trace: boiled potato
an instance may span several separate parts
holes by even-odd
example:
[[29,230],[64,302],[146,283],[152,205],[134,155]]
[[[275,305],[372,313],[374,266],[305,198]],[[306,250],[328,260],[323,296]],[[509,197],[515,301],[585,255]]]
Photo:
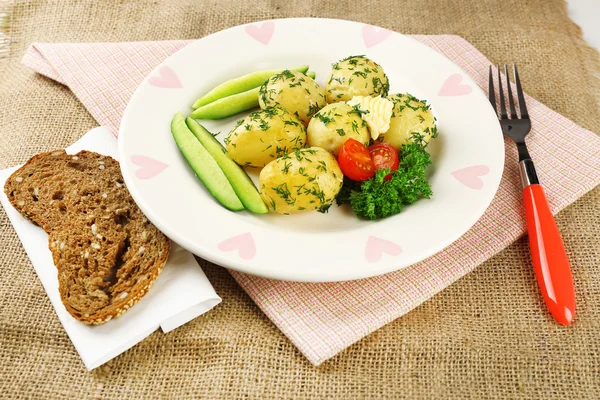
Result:
[[400,150],[401,146],[415,140],[422,140],[425,144],[432,138],[437,136],[436,120],[429,106],[425,101],[421,101],[410,94],[396,94],[388,97],[394,104],[393,112],[390,122],[390,127],[379,139],[390,144],[398,150]]
[[271,161],[305,145],[306,141],[306,130],[297,118],[286,110],[278,107],[269,107],[251,113],[234,127],[225,141],[227,152],[237,163],[243,166],[262,167]]
[[314,115],[309,124],[307,131],[307,138],[309,146],[314,146],[322,148],[338,156],[338,154],[345,141],[352,138],[368,146],[370,139],[369,130],[366,123],[361,117],[360,111],[356,109],[344,102],[327,105]]
[[327,81],[326,90],[327,102],[331,103],[351,100],[353,96],[376,96],[380,95],[384,97],[388,95],[389,87],[389,82],[387,77],[383,70],[378,64],[363,56],[352,56],[333,64],[333,69]]
[[269,208],[275,212],[285,214],[302,211],[317,210],[324,210],[331,204],[341,189],[343,179],[343,175],[336,160],[329,152],[317,147],[299,149],[266,165],[260,173],[260,190],[262,199]]
[[293,71],[286,70],[278,74],[274,75],[260,88],[259,97],[259,104],[261,108],[272,106],[277,106],[285,109],[296,116],[306,127],[312,116],[320,109],[326,105],[325,91],[311,78],[302,73]]

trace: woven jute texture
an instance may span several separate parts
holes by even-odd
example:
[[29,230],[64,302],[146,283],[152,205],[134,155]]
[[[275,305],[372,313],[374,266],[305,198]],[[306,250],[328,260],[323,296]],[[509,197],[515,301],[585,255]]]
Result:
[[[526,239],[522,239],[414,311],[379,330],[319,367],[313,367],[255,306],[225,270],[201,260],[204,269],[224,303],[206,315],[166,335],[158,332],[99,369],[87,372],[58,321],[42,287],[3,210],[0,214],[0,398],[257,398],[341,398],[474,399],[489,398],[598,399],[600,386],[600,192],[597,188],[559,214],[557,218],[573,267],[578,303],[576,324],[569,328],[559,327],[548,315],[536,285]],[[421,34],[456,34],[464,37],[495,62],[518,62],[528,93],[590,130],[600,132],[598,86],[600,82],[598,53],[584,44],[578,27],[569,20],[563,0],[431,0],[427,2],[338,0],[334,2],[307,0],[295,3],[283,0],[217,0],[180,3],[153,1],[98,1],[61,2],[41,1],[8,3],[10,47],[8,61],[0,64],[0,168],[19,164],[38,152],[67,146],[97,124],[68,89],[23,67],[19,62],[28,45],[35,41],[59,42],[128,41],[197,38],[233,25],[271,18],[299,16],[343,18],[378,25],[404,33]]]

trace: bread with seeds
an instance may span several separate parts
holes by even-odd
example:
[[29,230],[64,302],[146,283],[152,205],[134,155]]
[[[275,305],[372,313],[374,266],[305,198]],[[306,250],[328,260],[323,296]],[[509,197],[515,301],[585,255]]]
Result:
[[168,258],[171,243],[160,231],[149,222],[135,203],[124,184],[118,162],[111,158],[93,152],[83,151],[71,156],[60,150],[36,155],[10,176],[5,185],[5,192],[15,208],[34,223],[41,226],[49,235],[49,246],[58,271],[59,287],[62,302],[73,317],[87,324],[100,324],[120,316],[144,296],[156,280]]

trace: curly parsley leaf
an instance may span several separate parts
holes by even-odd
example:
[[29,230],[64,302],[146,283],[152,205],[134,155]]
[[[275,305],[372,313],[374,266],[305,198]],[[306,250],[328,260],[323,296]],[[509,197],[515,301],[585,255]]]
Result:
[[398,170],[391,172],[391,179],[386,181],[385,177],[390,174],[390,170],[378,170],[373,178],[361,183],[346,179],[340,192],[337,197],[337,205],[350,204],[354,212],[359,218],[375,220],[385,218],[398,213],[406,206],[413,203],[421,198],[428,198],[433,194],[426,178],[426,167],[431,164],[431,159],[423,144],[418,142],[413,142],[402,147],[399,154],[400,162]]

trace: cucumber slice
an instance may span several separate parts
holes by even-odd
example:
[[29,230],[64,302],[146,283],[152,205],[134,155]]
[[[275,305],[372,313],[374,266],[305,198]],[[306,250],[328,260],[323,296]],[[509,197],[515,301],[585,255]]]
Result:
[[[256,87],[260,87],[265,82],[272,76],[283,71],[285,69],[273,69],[271,70],[266,70],[256,71],[240,77],[229,80],[219,85],[194,102],[191,108],[195,109],[222,98],[247,91]],[[308,64],[301,66],[289,70],[305,73],[309,68]]]
[[259,99],[258,101],[260,86],[247,91],[222,98],[208,104],[201,106],[193,111],[191,115],[194,118],[208,120],[222,119],[259,106]]
[[263,214],[269,212],[254,184],[247,174],[227,153],[225,149],[212,134],[196,121],[192,118],[188,117],[186,121],[187,126],[197,139],[212,156],[227,178],[239,199],[249,211],[259,214]]
[[[192,112],[191,116],[196,119],[211,120],[222,119],[259,106],[259,99],[258,101],[260,86],[249,90],[221,98],[210,103],[197,108]],[[316,75],[314,71],[310,71],[305,74],[314,79]]]
[[231,210],[237,211],[245,208],[233,189],[227,178],[215,160],[188,128],[181,113],[177,113],[174,117],[171,123],[171,131],[176,143],[184,157],[195,173],[209,191],[222,205]]

